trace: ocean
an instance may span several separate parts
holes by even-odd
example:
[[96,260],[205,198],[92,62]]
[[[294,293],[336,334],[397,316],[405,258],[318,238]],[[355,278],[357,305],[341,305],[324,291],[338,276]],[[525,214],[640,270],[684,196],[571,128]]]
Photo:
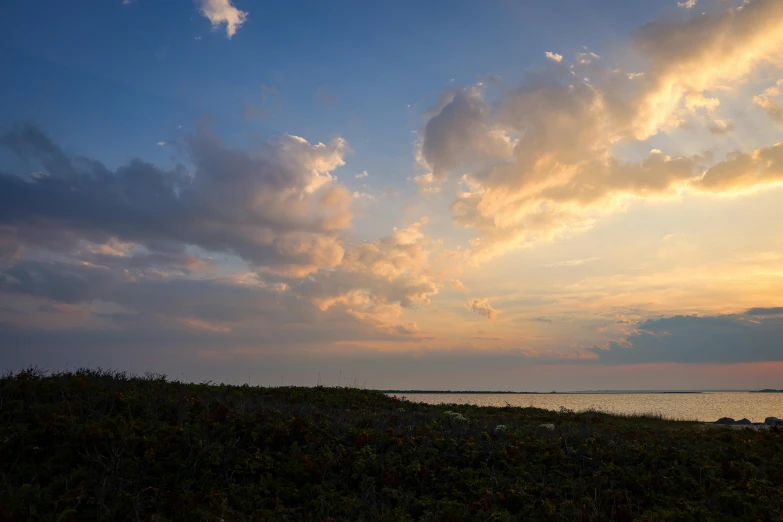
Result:
[[564,407],[573,411],[598,410],[608,413],[633,414],[659,414],[671,419],[711,422],[723,417],[730,417],[736,420],[746,418],[754,422],[763,422],[765,418],[771,416],[783,418],[783,393],[723,392],[679,393],[674,392],[662,393],[639,392],[629,393],[567,393],[545,394],[518,394],[406,393],[395,392],[388,395],[400,397],[405,396],[407,400],[435,404],[469,404],[502,407],[508,405],[520,407],[533,407],[554,410]]

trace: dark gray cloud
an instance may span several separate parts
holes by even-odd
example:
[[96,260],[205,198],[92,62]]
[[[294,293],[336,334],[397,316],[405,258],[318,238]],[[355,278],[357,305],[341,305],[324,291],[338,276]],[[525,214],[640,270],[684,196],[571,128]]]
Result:
[[96,160],[69,156],[37,127],[26,125],[7,133],[0,141],[38,174],[31,178],[0,171],[0,243],[4,252],[16,245],[36,245],[58,250],[73,249],[81,239],[102,244],[113,238],[138,243],[154,251],[182,250],[185,245],[196,245],[207,251],[233,253],[252,263],[290,276],[301,276],[339,263],[343,253],[339,232],[350,225],[350,195],[341,186],[331,183],[331,171],[342,165],[346,144],[338,138],[329,144],[312,145],[301,138],[286,135],[269,141],[255,154],[227,148],[216,138],[203,130],[185,139],[184,144],[194,168],[192,172],[182,165],[167,171],[137,159],[112,172]]
[[765,308],[757,307],[748,309],[745,313],[747,315],[762,316],[779,315],[783,315],[783,307],[775,307]]
[[[182,346],[189,346],[195,336],[217,349],[238,345],[253,346],[259,349],[297,345],[314,345],[322,347],[335,341],[365,341],[419,339],[414,326],[398,325],[394,329],[382,330],[337,310],[321,310],[283,284],[267,284],[257,279],[242,280],[236,277],[217,279],[196,279],[184,277],[131,275],[122,270],[63,261],[20,260],[0,273],[0,329],[21,339],[48,338],[44,331],[58,331],[63,337],[76,336],[86,345],[98,349],[108,339],[159,345],[175,344],[169,347],[176,351]],[[68,320],[65,324],[50,324],[49,317],[35,320],[41,313],[58,315]],[[98,325],[91,319],[100,319]]]
[[33,296],[38,298],[70,304],[89,301],[113,293],[114,289],[118,282],[112,272],[105,270],[96,270],[78,264],[36,261],[30,261],[15,263],[0,273],[0,295],[16,294]]
[[[761,316],[751,320],[745,315],[695,316],[677,316],[648,320],[639,324],[635,333],[620,341],[612,341],[605,347],[595,347],[591,350],[599,356],[599,362],[611,364],[626,364],[656,362],[699,363],[724,363],[778,361],[783,360],[783,317],[762,317],[769,314],[751,314]],[[766,311],[775,309],[750,309]]]
[[426,218],[373,242],[351,243],[347,230],[351,221],[351,197],[330,173],[341,165],[348,145],[340,139],[314,145],[293,135],[273,138],[252,153],[228,148],[205,130],[185,138],[181,143],[191,165],[164,169],[137,159],[113,171],[97,161],[67,154],[34,125],[21,125],[3,136],[0,141],[23,164],[13,172],[0,163],[0,324],[34,337],[36,329],[74,334],[75,328],[92,347],[119,331],[125,340],[159,333],[161,342],[188,343],[194,332],[220,347],[241,344],[267,347],[365,341],[424,341],[430,338],[413,323],[401,322],[402,309],[428,303],[439,287],[425,269],[429,253],[421,230]]

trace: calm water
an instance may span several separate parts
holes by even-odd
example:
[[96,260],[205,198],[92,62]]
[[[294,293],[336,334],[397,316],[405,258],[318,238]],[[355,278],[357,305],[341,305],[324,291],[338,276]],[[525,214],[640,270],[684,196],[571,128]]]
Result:
[[668,418],[689,420],[714,421],[722,417],[730,417],[736,419],[747,418],[754,422],[763,422],[766,417],[773,416],[783,419],[783,393],[714,392],[709,393],[668,394],[658,393],[544,394],[537,395],[483,394],[392,394],[398,397],[404,395],[408,400],[433,404],[472,404],[484,406],[505,406],[507,402],[513,406],[526,407],[530,406],[547,409],[556,410],[562,406],[575,411],[594,409],[612,413],[636,414],[641,413],[659,413]]

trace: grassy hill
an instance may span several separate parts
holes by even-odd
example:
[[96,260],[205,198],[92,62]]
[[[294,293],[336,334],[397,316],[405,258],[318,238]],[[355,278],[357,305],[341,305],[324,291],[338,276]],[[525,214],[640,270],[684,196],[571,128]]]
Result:
[[311,520],[476,520],[481,522],[511,520],[780,520],[783,516],[783,433],[778,429],[762,432],[701,429],[699,423],[682,423],[647,417],[620,417],[594,413],[555,412],[537,409],[422,405],[390,398],[379,392],[347,388],[261,388],[168,382],[161,376],[134,377],[119,373],[83,370],[57,375],[30,370],[0,378],[0,520]]

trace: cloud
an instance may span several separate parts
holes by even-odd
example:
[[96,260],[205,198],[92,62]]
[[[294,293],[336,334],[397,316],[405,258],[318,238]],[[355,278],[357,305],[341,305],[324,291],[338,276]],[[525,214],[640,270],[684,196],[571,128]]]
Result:
[[477,336],[470,338],[474,340],[484,341],[497,342],[503,340],[499,337],[478,336]]
[[432,173],[426,173],[426,174],[415,176],[413,180],[420,194],[432,194],[437,193],[441,191],[441,187],[439,186]]
[[189,244],[207,251],[234,254],[260,269],[286,277],[303,277],[320,269],[337,266],[343,258],[341,231],[351,226],[351,194],[335,181],[330,172],[343,164],[347,143],[338,137],[327,144],[311,144],[302,138],[289,135],[273,138],[253,154],[229,148],[205,130],[184,138],[184,145],[194,168],[191,172],[182,165],[167,171],[136,159],[112,172],[95,160],[68,156],[37,127],[24,126],[7,133],[1,141],[26,163],[39,166],[43,176],[27,180],[14,174],[0,173],[0,235],[19,246],[40,247],[70,252],[83,240],[101,244],[114,240],[137,243],[154,253],[180,250]]
[[689,96],[701,96],[711,89],[736,82],[761,65],[768,64],[780,65],[783,61],[783,6],[775,0],[751,0],[740,7],[692,17],[686,20],[662,20],[647,24],[633,35],[634,44],[649,60],[641,91],[631,99],[638,108],[631,118],[632,131],[636,138],[643,139],[656,133],[677,111],[683,99]]
[[197,319],[184,317],[182,318],[177,318],[176,320],[187,327],[199,330],[205,330],[217,333],[228,333],[232,330],[229,326],[225,326],[213,321],[208,321]]
[[[32,331],[68,331],[65,342],[75,345],[90,331],[94,341],[126,348],[155,344],[207,346],[209,339],[231,349],[310,345],[320,349],[333,343],[423,342],[432,338],[414,311],[435,315],[450,309],[432,305],[442,287],[464,291],[459,272],[467,259],[477,262],[513,249],[581,232],[608,215],[625,211],[636,199],[673,199],[689,193],[728,196],[783,183],[783,143],[735,153],[725,158],[689,156],[666,152],[667,138],[643,145],[651,153],[636,156],[640,140],[698,121],[715,135],[730,132],[734,124],[723,116],[729,95],[746,96],[746,89],[727,89],[779,66],[780,3],[756,0],[735,9],[647,25],[632,36],[642,72],[605,68],[599,55],[586,49],[570,58],[548,52],[549,61],[513,88],[495,90],[488,84],[446,89],[417,134],[417,174],[408,179],[423,193],[449,194],[454,222],[469,229],[470,248],[448,251],[428,233],[427,219],[400,224],[378,239],[363,242],[350,233],[355,208],[373,196],[347,190],[335,177],[350,149],[342,138],[318,144],[293,135],[278,136],[247,150],[232,148],[204,128],[182,136],[183,164],[166,169],[138,160],[111,169],[94,159],[74,156],[33,126],[18,127],[0,138],[24,167],[0,173],[0,328],[21,347]],[[608,362],[672,358],[650,338],[676,340],[680,348],[719,323],[729,330],[773,328],[777,310],[756,308],[737,316],[659,323],[610,315],[602,319],[622,338],[592,354]],[[552,314],[563,326],[570,316],[558,307],[636,299],[636,291],[612,292],[625,283],[582,280],[563,290]],[[491,320],[499,313],[486,298],[475,298],[465,308]],[[779,92],[771,86],[752,100],[769,114]],[[692,270],[678,281],[684,285],[722,286]],[[651,271],[646,283],[648,292],[678,292]],[[515,309],[518,318],[547,323],[548,310]],[[596,257],[552,262],[549,267],[581,266]],[[231,38],[247,13],[239,21],[219,20]],[[262,87],[261,106],[276,89]],[[329,102],[329,92],[320,90],[321,102]],[[228,1],[207,3],[235,9]],[[745,307],[764,301],[754,299],[737,305]],[[449,291],[447,298],[466,299]]]
[[[65,260],[18,259],[0,264],[0,332],[9,333],[8,339],[38,339],[43,331],[73,332],[85,346],[81,348],[134,345],[140,352],[149,344],[171,351],[191,351],[200,346],[220,345],[222,350],[237,346],[252,346],[256,352],[268,346],[280,347],[309,345],[318,349],[335,342],[417,342],[427,339],[415,323],[404,318],[402,310],[428,301],[427,296],[437,292],[435,285],[411,266],[395,276],[380,266],[378,275],[368,266],[354,266],[347,270],[323,271],[299,283],[286,284],[259,272],[231,272],[228,276],[202,275],[195,277],[193,271],[221,269],[205,260],[183,253],[168,256],[146,254],[135,244],[114,243],[110,245],[91,246]],[[315,305],[330,299],[334,302],[320,306]]]
[[577,63],[581,65],[588,65],[592,64],[594,60],[600,59],[600,56],[594,52],[586,51],[588,52],[581,52],[576,54]]
[[694,176],[694,164],[690,159],[671,158],[659,152],[653,152],[641,162],[622,161],[611,156],[609,135],[605,130],[609,120],[599,93],[588,83],[576,83],[570,86],[556,84],[524,87],[508,93],[492,107],[476,93],[454,98],[450,103],[466,106],[454,111],[448,104],[428,122],[425,128],[423,149],[426,162],[444,178],[447,172],[463,172],[451,209],[455,221],[480,233],[482,240],[473,244],[474,259],[479,261],[529,243],[589,228],[596,217],[620,207],[625,196],[643,197],[670,193],[679,185]]
[[780,340],[783,336],[783,317],[762,317],[752,322],[743,315],[728,315],[700,316],[690,315],[648,320],[637,325],[637,330],[625,338],[592,349],[601,362],[609,364],[633,364],[655,362],[701,363],[707,362],[715,363],[762,362],[783,360]]
[[697,0],[687,0],[683,2],[677,2],[677,6],[681,8],[690,9],[694,8],[697,4]]
[[469,302],[465,305],[467,309],[476,313],[489,319],[493,319],[497,316],[498,310],[494,309],[489,302],[488,298],[475,298]]
[[449,287],[455,290],[466,290],[466,289],[462,281],[458,279],[453,279],[449,281]]
[[734,123],[730,120],[714,120],[707,129],[713,134],[716,135],[723,135],[733,131],[735,127],[734,128]]
[[369,174],[368,174],[366,170],[365,170],[360,173],[356,175],[355,176],[356,179],[362,179],[368,177]]
[[364,242],[347,247],[342,263],[337,271],[323,271],[304,281],[298,291],[304,296],[309,297],[321,310],[328,310],[337,304],[365,318],[369,315],[382,316],[389,320],[400,316],[403,308],[412,308],[430,303],[430,297],[438,293],[439,284],[429,271],[430,242],[421,230],[427,219],[423,219],[404,228],[394,230],[392,234],[371,242]]
[[770,147],[763,147],[749,153],[740,153],[707,169],[699,179],[692,182],[690,186],[697,190],[710,193],[734,193],[766,186],[783,183],[783,143],[779,143]]
[[536,322],[548,323],[552,323],[552,320],[548,318],[540,316],[538,317],[534,317],[530,318],[531,321]]
[[161,146],[161,147],[166,145],[168,143],[164,141],[160,141],[156,143],[157,146]]
[[712,134],[728,133],[734,126],[730,121],[714,119],[711,114],[722,102],[710,90],[741,81],[764,65],[783,65],[783,3],[773,0],[750,0],[740,8],[679,20],[666,20],[647,24],[631,36],[635,47],[646,59],[646,70],[632,75],[619,69],[601,67],[597,53],[579,53],[569,72],[557,67],[532,74],[519,88],[503,91],[489,103],[483,85],[445,91],[437,105],[429,111],[417,145],[417,158],[431,173],[415,180],[421,191],[450,177],[457,181],[451,209],[454,221],[476,232],[471,244],[470,259],[478,263],[510,250],[587,231],[601,217],[624,210],[636,199],[673,199],[690,190],[722,195],[778,184],[777,148],[762,148],[742,156],[751,169],[735,170],[742,163],[732,156],[707,168],[702,157],[674,157],[655,149],[645,158],[632,160],[616,156],[616,146],[675,129],[690,117],[710,118]]
[[783,79],[777,81],[775,85],[766,89],[763,93],[753,98],[753,102],[759,107],[766,112],[768,116],[778,123],[783,123],[783,106],[782,106],[771,98],[780,97],[783,93]]
[[213,30],[217,30],[222,24],[225,24],[226,34],[229,39],[233,37],[238,29],[244,24],[247,19],[249,13],[238,9],[232,5],[231,0],[194,0],[199,8],[200,13],[210,21]]
[[746,315],[763,316],[783,316],[783,307],[773,307],[769,308],[754,308],[748,309],[745,313]]
[[483,101],[483,91],[479,88],[464,88],[449,93],[442,98],[438,113],[427,122],[423,134],[422,156],[430,167],[433,181],[443,180],[448,172],[459,167],[480,165],[485,159],[510,158],[515,143],[500,129],[494,126],[491,120],[491,108]]
[[[15,264],[0,277],[0,309],[6,309],[0,316],[0,330],[17,332],[22,338],[35,339],[40,331],[78,332],[85,347],[132,346],[135,351],[143,351],[146,342],[169,351],[194,350],[197,346],[220,344],[226,348],[237,344],[252,345],[260,349],[267,345],[281,346],[358,339],[389,338],[388,334],[377,334],[348,317],[332,315],[327,324],[319,324],[314,315],[322,313],[278,286],[220,278],[209,280],[147,275],[133,276],[120,269],[90,266],[67,262],[36,262],[28,260]],[[8,272],[16,274],[21,283],[10,284],[6,281]],[[8,309],[18,311],[18,315],[8,314]]]
[[594,257],[579,259],[575,259],[557,262],[541,265],[544,267],[552,267],[575,266],[579,266],[591,262],[598,260],[600,258]]
[[783,122],[783,106],[768,98],[764,97],[758,97],[753,101],[761,108],[774,120],[777,122]]
[[550,52],[546,52],[545,54],[546,58],[556,63],[561,63],[563,59],[563,56],[557,53]]

